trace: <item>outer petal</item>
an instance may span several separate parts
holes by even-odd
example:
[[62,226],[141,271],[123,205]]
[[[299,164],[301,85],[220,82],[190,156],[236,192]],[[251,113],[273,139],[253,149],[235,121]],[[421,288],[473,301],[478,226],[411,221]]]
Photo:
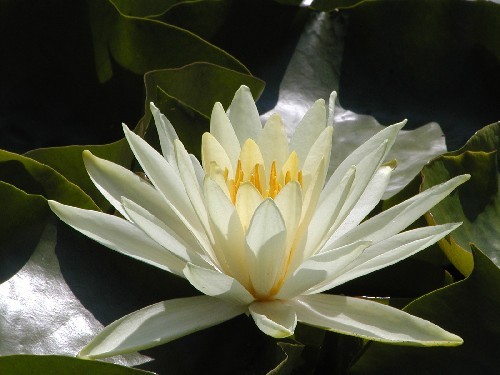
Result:
[[405,125],[406,121],[389,126],[376,134],[356,149],[337,167],[328,181],[327,186],[330,184],[337,184],[351,166],[356,165],[364,158],[366,154],[372,152],[376,149],[386,140],[388,141],[385,155],[383,159],[384,159],[391,148],[401,128]]
[[297,126],[295,131],[290,141],[290,151],[296,151],[299,158],[300,164],[301,167],[309,152],[323,130],[326,126],[326,114],[325,103],[323,99],[318,99],[306,113]]
[[151,211],[163,210],[166,205],[161,194],[149,183],[131,171],[117,164],[93,155],[90,151],[86,150],[82,153],[84,163],[88,173],[93,183],[104,196],[124,217],[128,218],[126,213],[121,204],[121,197],[125,196]]
[[200,244],[194,248],[191,247],[164,222],[160,220],[136,203],[125,198],[122,198],[123,206],[132,222],[139,228],[150,238],[163,247],[174,254],[185,262],[189,261],[195,263],[205,265],[209,264],[214,266],[214,262],[209,259],[205,254]]
[[165,158],[171,165],[176,166],[176,161],[174,151],[174,141],[179,138],[174,128],[168,119],[159,110],[153,103],[150,103],[150,108],[153,115],[155,121],[155,125],[159,136],[160,144],[162,153]]
[[341,248],[332,250],[328,252],[316,255],[304,261],[285,281],[275,298],[280,299],[289,299],[305,292],[309,289],[314,287],[337,276],[354,261],[358,258],[363,251],[371,244],[369,241],[361,241],[347,245]]
[[207,295],[223,299],[241,305],[247,305],[253,301],[254,301],[254,297],[235,279],[223,273],[194,265],[195,264],[188,263],[183,271],[185,276],[193,286],[203,293]]
[[48,200],[50,207],[59,218],[75,229],[92,239],[111,249],[136,259],[168,271],[180,276],[183,276],[182,270],[186,263],[165,249],[149,237],[141,230],[134,225],[127,221],[118,217],[91,210],[86,210],[61,204],[57,202]]
[[154,185],[163,195],[169,205],[178,217],[191,232],[195,234],[198,239],[204,246],[208,247],[208,241],[201,224],[193,208],[185,189],[193,187],[185,187],[177,172],[172,165],[168,162],[144,140],[124,126],[125,135],[135,156]]
[[198,296],[194,297],[169,300],[152,305],[132,313],[112,323],[102,331],[85,347],[77,355],[82,358],[103,358],[149,348],[169,342],[186,335],[221,323],[245,312],[245,307],[207,296]]
[[262,126],[256,105],[249,88],[246,86],[242,85],[237,91],[230,106],[227,111],[230,120],[240,144],[241,146],[249,138],[257,140],[262,129]]
[[274,300],[275,301],[259,302],[254,302],[249,307],[249,311],[259,329],[268,335],[277,338],[282,338],[290,336],[293,334],[297,323],[297,317],[292,307],[282,301]]
[[335,233],[325,246],[325,250],[363,239],[370,240],[375,243],[390,237],[400,232],[444,198],[458,186],[469,179],[471,175],[460,175],[442,184],[433,187],[367,220],[345,234],[338,237]]
[[407,231],[391,237],[374,245],[369,247],[362,255],[353,261],[343,274],[327,283],[311,289],[308,293],[318,293],[330,289],[353,279],[367,274],[396,263],[428,247],[444,237],[461,224],[447,224],[443,225],[425,227]]
[[299,321],[331,331],[372,340],[403,345],[422,346],[456,346],[462,344],[463,340],[454,334],[450,333],[428,321],[411,315],[403,311],[375,302],[356,298],[323,294],[303,296],[296,299],[293,304]]

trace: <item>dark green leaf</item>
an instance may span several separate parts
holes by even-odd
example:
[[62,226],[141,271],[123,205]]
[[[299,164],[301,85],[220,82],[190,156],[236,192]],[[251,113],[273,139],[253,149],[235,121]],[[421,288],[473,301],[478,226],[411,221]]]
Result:
[[320,11],[329,12],[342,8],[347,8],[354,7],[368,0],[314,0],[311,5],[312,8]]
[[269,375],[284,375],[291,374],[295,368],[301,361],[301,355],[304,349],[304,345],[279,342],[277,344],[283,358],[277,367],[267,373]]
[[39,195],[31,195],[9,184],[0,181],[0,195],[1,199],[0,208],[1,212],[0,219],[0,284],[12,276],[24,265],[31,255],[38,242],[45,225],[45,223],[50,211],[45,199]]
[[498,153],[499,145],[500,123],[496,123],[476,133],[466,145],[460,150],[446,154],[434,160],[422,169],[422,189],[424,190],[460,174],[467,173],[471,175],[471,180],[461,186],[452,194],[430,210],[426,217],[431,224],[441,224],[449,222],[463,222],[462,226],[457,229],[449,236],[441,241],[440,244],[452,263],[466,276],[472,271],[471,255],[465,252],[471,242],[484,250],[494,263],[500,266],[500,201]]
[[227,53],[188,31],[156,20],[128,16],[122,13],[108,0],[89,1],[91,26],[94,40],[94,49],[97,72],[101,81],[105,81],[112,77],[112,66],[111,57],[122,66],[137,74],[142,74],[155,69],[180,67],[198,61],[206,61],[233,69],[244,73],[248,73],[247,69],[238,61]]
[[77,374],[108,375],[130,375],[153,374],[149,372],[103,362],[85,360],[63,356],[57,356],[13,355],[9,356],[0,357],[0,373],[3,375],[28,375],[35,374],[58,375]]
[[[200,148],[201,134],[208,129],[208,122],[214,103],[218,101],[227,109],[237,89],[243,84],[249,86],[254,96],[258,98],[265,84],[260,80],[252,76],[207,63],[195,63],[179,69],[168,69],[149,72],[145,75],[146,94],[145,115],[142,121],[143,126],[149,124],[151,120],[151,114],[148,103],[153,102],[172,123],[181,140],[190,152],[198,155]],[[192,87],[201,88],[193,91]]]
[[35,194],[43,196],[48,199],[56,200],[62,203],[83,208],[92,209],[99,209],[89,196],[77,186],[69,181],[52,168],[28,157],[0,150],[0,180],[9,183],[30,194]]
[[351,374],[495,374],[500,366],[498,351],[500,344],[500,327],[498,323],[498,313],[500,309],[500,269],[495,265],[480,251],[473,248],[474,262],[474,270],[468,278],[422,297],[408,305],[404,310],[411,314],[426,319],[463,338],[464,344],[458,347],[441,347],[427,348],[401,347],[376,343],[372,343],[352,368]]
[[[110,207],[109,203],[97,189],[91,181],[87,173],[83,163],[82,152],[89,149],[95,155],[114,162],[130,169],[133,157],[127,142],[123,139],[119,141],[108,145],[75,146],[57,147],[33,150],[25,154],[25,155],[39,162],[51,167],[62,175],[69,181],[76,185],[93,199],[100,208],[105,211]],[[62,203],[71,204],[55,198],[52,198]]]

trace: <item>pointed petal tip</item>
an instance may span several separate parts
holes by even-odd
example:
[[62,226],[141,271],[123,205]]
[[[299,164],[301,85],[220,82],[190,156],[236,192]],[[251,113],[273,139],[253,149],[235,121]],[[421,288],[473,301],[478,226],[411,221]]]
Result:
[[158,106],[157,108],[153,102],[151,102],[149,103],[151,112],[159,112]]

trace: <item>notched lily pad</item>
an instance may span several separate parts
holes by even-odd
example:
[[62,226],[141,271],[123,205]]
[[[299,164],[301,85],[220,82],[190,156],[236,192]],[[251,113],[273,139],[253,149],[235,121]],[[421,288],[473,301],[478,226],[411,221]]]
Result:
[[463,222],[462,226],[457,229],[444,239],[440,241],[440,245],[452,263],[462,274],[467,275],[472,271],[472,256],[467,250],[471,242],[483,249],[496,265],[500,265],[500,206],[498,150],[500,136],[500,122],[484,128],[475,134],[467,144],[459,150],[445,154],[437,158],[422,169],[422,189],[424,190],[460,174],[468,173],[472,178],[448,197],[430,210],[426,217],[429,224],[442,224],[448,222]]

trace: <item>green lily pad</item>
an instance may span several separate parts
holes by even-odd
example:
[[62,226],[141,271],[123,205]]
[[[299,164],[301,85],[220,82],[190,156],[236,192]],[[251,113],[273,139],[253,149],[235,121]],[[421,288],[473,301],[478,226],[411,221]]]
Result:
[[118,6],[129,4],[125,1],[113,4],[110,0],[89,1],[90,9],[90,19],[94,43],[94,49],[96,69],[101,82],[107,81],[112,75],[112,59],[125,68],[137,74],[142,74],[155,69],[180,67],[198,61],[206,61],[233,69],[244,73],[248,73],[247,69],[237,60],[222,50],[187,30],[152,19],[129,16],[121,12]]
[[153,374],[153,373],[145,371],[98,361],[90,361],[64,356],[46,355],[48,356],[22,355],[13,355],[9,356],[0,357],[0,373],[4,375],[30,375],[35,373],[55,375],[78,374],[109,375],[138,375]]
[[353,7],[362,3],[367,0],[314,0],[311,4],[312,8],[320,11],[329,12],[337,10],[335,9],[348,8]]
[[460,174],[467,173],[471,174],[471,180],[430,210],[426,217],[427,221],[431,224],[442,224],[448,222],[464,222],[461,226],[439,243],[441,247],[452,263],[462,274],[467,275],[472,271],[472,257],[468,251],[470,241],[484,250],[496,265],[500,265],[500,202],[498,150],[500,143],[500,122],[489,126],[477,132],[465,146],[459,150],[445,154],[435,159],[422,169],[422,190],[426,189]]
[[473,247],[474,269],[471,275],[464,280],[426,295],[408,305],[404,310],[411,314],[427,319],[462,337],[465,343],[458,347],[439,347],[429,348],[401,347],[376,343],[371,343],[351,369],[351,374],[495,374],[499,369],[498,349],[500,345],[500,327],[498,323],[498,313],[500,309],[500,269],[478,249]]
[[[88,194],[101,210],[106,211],[110,208],[110,204],[102,195],[91,181],[87,173],[83,163],[82,152],[89,149],[95,155],[114,162],[123,166],[129,169],[132,162],[133,156],[125,139],[121,139],[120,141],[107,145],[71,146],[46,148],[33,150],[26,153],[25,156],[44,164],[55,170],[78,187],[87,194]],[[64,202],[54,197],[54,199],[62,203]]]
[[35,194],[43,196],[48,199],[58,200],[62,203],[88,209],[99,209],[89,196],[81,189],[76,185],[70,182],[54,169],[35,160],[28,157],[2,150],[0,150],[0,180],[15,186],[24,191],[30,194]]
[[47,204],[45,200],[42,196],[28,194],[14,186],[0,181],[0,195],[1,199],[0,208],[2,212],[0,216],[0,283],[8,279],[12,276],[24,265],[31,255],[38,242],[50,212]]
[[[243,84],[249,86],[255,98],[259,96],[264,87],[264,82],[255,77],[212,64],[206,63],[195,63],[179,69],[167,69],[148,72],[145,76],[146,95],[145,108],[145,115],[141,122],[144,125],[149,125],[152,117],[148,103],[153,102],[171,122],[188,150],[197,156],[199,152],[202,132],[208,131],[209,119],[214,103],[218,100],[227,109],[237,89]],[[191,87],[199,87],[203,89],[193,91]]]

